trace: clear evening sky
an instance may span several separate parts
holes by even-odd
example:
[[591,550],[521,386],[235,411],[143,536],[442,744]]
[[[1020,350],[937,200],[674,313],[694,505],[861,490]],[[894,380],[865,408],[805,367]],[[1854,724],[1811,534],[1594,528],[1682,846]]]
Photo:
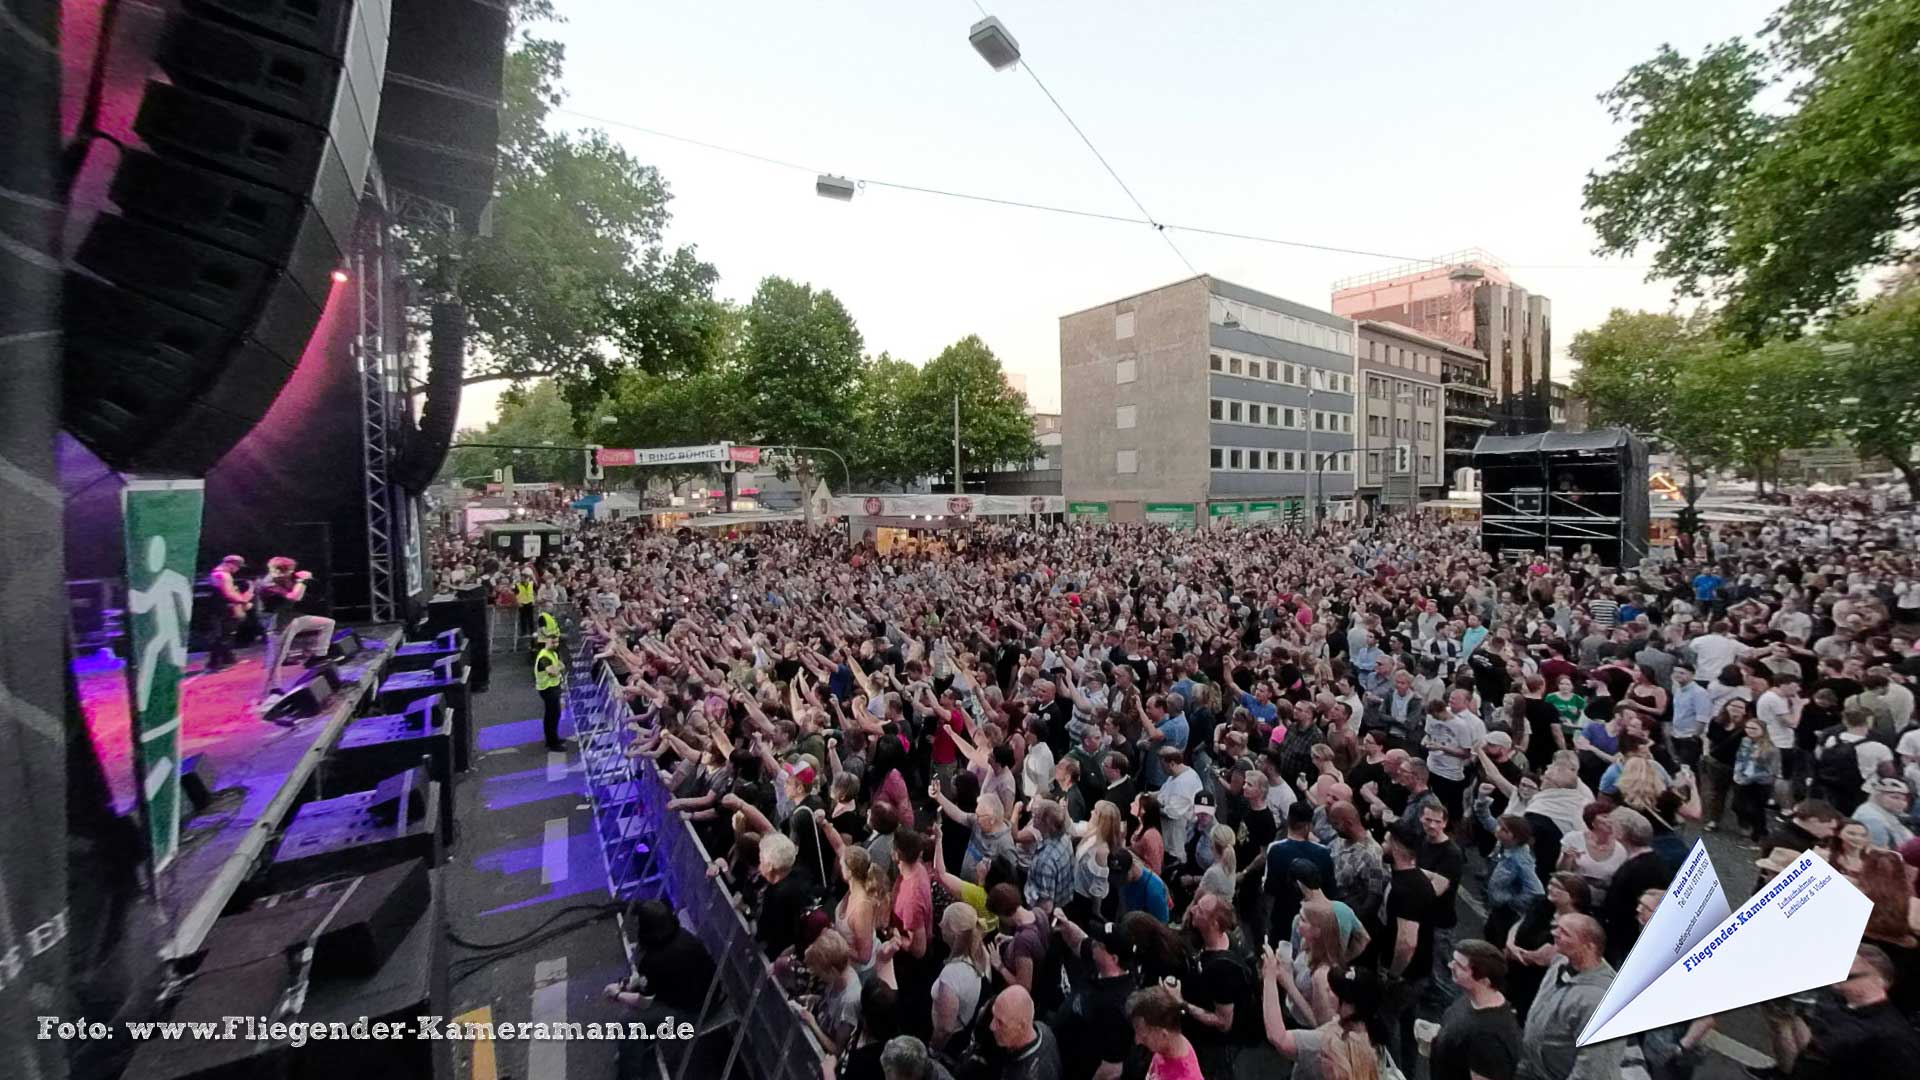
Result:
[[[1665,40],[1692,54],[1709,42],[1756,32],[1777,0],[1560,0],[1349,0],[1308,4],[1213,0],[1178,5],[1116,0],[982,0],[1017,36],[1025,58],[1159,220],[1418,258],[1479,245],[1513,265],[1516,281],[1554,301],[1556,378],[1567,375],[1566,343],[1616,306],[1667,308],[1668,292],[1635,269],[1600,263],[1581,211],[1580,185],[1620,136],[1595,97]],[[565,42],[567,109],[724,145],[839,174],[1128,216],[1138,213],[1024,71],[993,72],[966,42],[979,13],[968,0],[678,3],[558,0],[566,22],[545,31]],[[977,332],[1027,384],[1036,407],[1058,408],[1057,316],[1187,276],[1187,268],[1149,228],[868,187],[849,205],[816,197],[810,175],[605,124],[605,130],[666,176],[673,189],[671,242],[692,243],[721,270],[720,294],[744,302],[764,275],[778,274],[834,290],[856,317],[868,348],[921,362],[955,339]],[[1334,279],[1391,266],[1391,261],[1173,232],[1174,240],[1197,269],[1324,309]],[[475,387],[462,411],[467,424],[492,414],[492,389]],[[597,126],[562,113],[558,126]]]

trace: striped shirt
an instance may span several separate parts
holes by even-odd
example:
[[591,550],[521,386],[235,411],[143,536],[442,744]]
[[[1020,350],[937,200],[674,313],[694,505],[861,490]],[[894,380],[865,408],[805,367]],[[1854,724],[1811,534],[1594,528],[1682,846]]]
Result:
[[1602,630],[1611,630],[1618,622],[1619,603],[1611,598],[1600,598],[1589,601],[1587,606],[1594,624]]

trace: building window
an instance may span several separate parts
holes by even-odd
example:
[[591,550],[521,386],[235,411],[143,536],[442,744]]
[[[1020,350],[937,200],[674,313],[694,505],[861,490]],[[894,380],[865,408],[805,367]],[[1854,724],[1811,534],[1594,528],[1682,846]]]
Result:
[[1267,426],[1279,427],[1279,407],[1272,405],[1267,405],[1265,408],[1265,421]]
[[1209,370],[1213,372],[1221,372],[1223,369],[1223,360],[1219,353],[1209,353]]
[[1339,414],[1340,428],[1343,433],[1352,434],[1353,428],[1353,419],[1352,414],[1348,413]]
[[1228,468],[1231,470],[1241,470],[1243,467],[1243,451],[1239,449],[1231,449],[1229,452],[1229,461]]
[[1134,474],[1138,472],[1137,450],[1131,449],[1124,449],[1116,451],[1116,472],[1122,474]]
[[1278,451],[1269,450],[1265,452],[1267,471],[1279,471],[1280,463],[1280,456]]
[[1314,428],[1315,431],[1326,431],[1326,424],[1327,414],[1320,411],[1315,411],[1313,416]]
[[1265,364],[1265,376],[1268,381],[1279,381],[1280,375],[1280,367],[1278,362],[1269,360]]
[[1125,340],[1134,337],[1135,317],[1135,312],[1123,312],[1117,314],[1115,318],[1115,335],[1117,340]]
[[1219,421],[1223,419],[1224,407],[1224,403],[1222,399],[1210,399],[1210,420]]
[[1215,470],[1220,470],[1223,466],[1223,450],[1217,446],[1210,449],[1210,467]]
[[1243,414],[1243,407],[1241,402],[1237,401],[1232,401],[1228,403],[1228,421],[1234,423],[1238,423],[1242,422]]
[[1430,455],[1422,455],[1420,459],[1421,463],[1420,470],[1422,476],[1430,478],[1434,477],[1434,458]]
[[1135,428],[1136,423],[1136,406],[1132,404],[1116,406],[1116,428],[1122,430]]
[[1258,472],[1261,468],[1261,455],[1259,451],[1255,450],[1247,450],[1246,455],[1247,469]]
[[1381,466],[1381,453],[1377,451],[1371,451],[1366,454],[1367,473],[1370,480],[1379,475]]
[[1290,472],[1296,471],[1295,453],[1292,451],[1282,451],[1283,471]]
[[1132,359],[1125,359],[1116,362],[1116,384],[1128,384],[1134,382],[1136,378],[1136,361]]
[[1241,358],[1237,356],[1230,356],[1228,359],[1229,366],[1228,373],[1232,375],[1243,375],[1243,362]]

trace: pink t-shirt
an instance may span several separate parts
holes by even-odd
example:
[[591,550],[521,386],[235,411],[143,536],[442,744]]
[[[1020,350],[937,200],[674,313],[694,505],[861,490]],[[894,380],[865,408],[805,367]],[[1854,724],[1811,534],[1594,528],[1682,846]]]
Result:
[[1189,1042],[1186,1055],[1180,1059],[1154,1055],[1149,1069],[1148,1080],[1204,1080],[1194,1049]]
[[893,906],[894,924],[905,934],[910,935],[917,930],[925,929],[931,934],[933,926],[930,881],[924,866],[916,866],[903,873],[896,889]]

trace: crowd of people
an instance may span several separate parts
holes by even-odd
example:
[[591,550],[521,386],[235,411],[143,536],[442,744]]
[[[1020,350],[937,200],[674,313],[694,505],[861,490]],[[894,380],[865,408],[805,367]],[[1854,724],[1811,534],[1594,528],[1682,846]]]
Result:
[[1498,559],[1482,553],[1473,526],[1412,516],[1371,523],[1192,531],[1112,524],[965,528],[934,554],[882,555],[827,532],[783,527],[730,538],[590,525],[536,566],[493,568],[577,614],[582,643],[618,674],[636,733],[631,753],[654,760],[755,929],[797,1009],[842,1078],[1181,1079],[1266,1075],[1284,1058],[1296,1077],[1568,1080],[1632,1075],[1684,1080],[1702,1063],[1715,1017],[1582,1048],[1576,1038],[1700,831],[1736,831],[1757,846],[1751,873],[1720,867],[1735,899],[1812,849],[1872,898],[1872,915],[1849,977],[1826,991],[1763,1006],[1778,1076],[1867,1078],[1920,1068],[1920,908],[1913,800],[1920,764],[1913,692],[1920,599],[1912,520],[1833,501],[1802,504],[1759,527],[1719,529],[1687,558],[1616,572],[1589,556]]

